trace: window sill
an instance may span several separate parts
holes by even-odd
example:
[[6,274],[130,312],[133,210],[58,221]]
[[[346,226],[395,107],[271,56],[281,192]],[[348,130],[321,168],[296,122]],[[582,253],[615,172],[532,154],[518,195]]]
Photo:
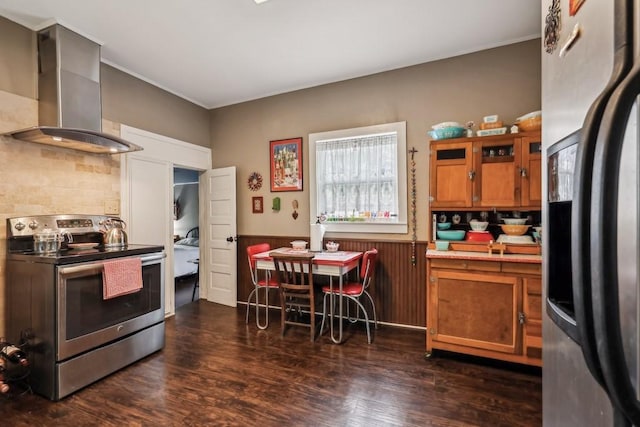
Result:
[[405,223],[387,223],[345,222],[341,223],[331,222],[324,222],[325,232],[344,233],[381,233],[402,234],[406,234],[408,231],[408,225]]

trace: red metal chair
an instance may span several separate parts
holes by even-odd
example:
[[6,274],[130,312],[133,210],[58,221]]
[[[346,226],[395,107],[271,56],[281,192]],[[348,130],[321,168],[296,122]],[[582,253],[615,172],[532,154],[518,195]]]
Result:
[[[373,299],[367,290],[375,278],[376,266],[378,251],[374,248],[364,253],[360,270],[360,281],[356,282],[348,282],[343,285],[342,296],[355,302],[359,312],[360,308],[364,314],[366,329],[367,331],[368,343],[371,343],[371,337],[369,323],[370,323],[367,311],[360,300],[361,295],[366,295],[370,302],[373,311],[374,325],[377,329],[377,319],[375,305]],[[338,296],[340,291],[337,286],[324,285],[322,289],[324,295],[323,302],[323,318],[320,330],[324,331],[324,325],[327,314],[327,299],[332,292],[334,296]]]
[[[251,278],[254,288],[249,295],[247,300],[246,319],[247,324],[249,320],[249,315],[250,301],[255,294],[256,322],[256,326],[260,329],[266,329],[269,324],[269,288],[278,289],[278,282],[274,279],[272,279],[269,271],[265,269],[265,278],[260,280],[256,266],[256,262],[252,259],[253,255],[263,252],[269,251],[271,248],[269,243],[262,243],[260,244],[253,245],[246,247],[247,255]],[[259,293],[260,289],[264,289],[265,299],[264,298],[265,320],[263,324],[260,323],[259,318],[259,310],[260,306],[259,299]]]

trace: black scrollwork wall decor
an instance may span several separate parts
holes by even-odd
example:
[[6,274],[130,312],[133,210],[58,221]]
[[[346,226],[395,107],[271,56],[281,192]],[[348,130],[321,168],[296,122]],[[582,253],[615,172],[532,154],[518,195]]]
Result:
[[561,13],[560,0],[553,0],[551,5],[549,6],[548,13],[545,19],[544,43],[545,51],[551,55],[555,50],[560,36],[561,26]]

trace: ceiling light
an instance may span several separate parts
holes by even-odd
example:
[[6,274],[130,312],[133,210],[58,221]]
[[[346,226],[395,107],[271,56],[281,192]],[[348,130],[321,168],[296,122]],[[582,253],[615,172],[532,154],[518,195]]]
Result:
[[265,2],[268,0],[254,0],[256,4],[260,4]]

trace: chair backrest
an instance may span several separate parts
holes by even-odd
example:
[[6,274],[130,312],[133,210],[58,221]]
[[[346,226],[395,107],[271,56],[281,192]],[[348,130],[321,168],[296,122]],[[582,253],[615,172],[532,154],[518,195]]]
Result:
[[248,262],[252,279],[255,283],[256,278],[257,278],[255,269],[256,261],[252,259],[253,255],[264,252],[269,251],[271,248],[269,243],[261,243],[259,244],[251,245],[246,248]]
[[365,288],[372,282],[375,276],[378,252],[376,247],[365,252],[363,256],[360,272],[362,283]]
[[274,262],[276,273],[276,278],[281,289],[297,291],[305,291],[313,289],[313,275],[312,266],[314,255],[310,253],[304,254],[294,255],[273,253],[271,256]]

